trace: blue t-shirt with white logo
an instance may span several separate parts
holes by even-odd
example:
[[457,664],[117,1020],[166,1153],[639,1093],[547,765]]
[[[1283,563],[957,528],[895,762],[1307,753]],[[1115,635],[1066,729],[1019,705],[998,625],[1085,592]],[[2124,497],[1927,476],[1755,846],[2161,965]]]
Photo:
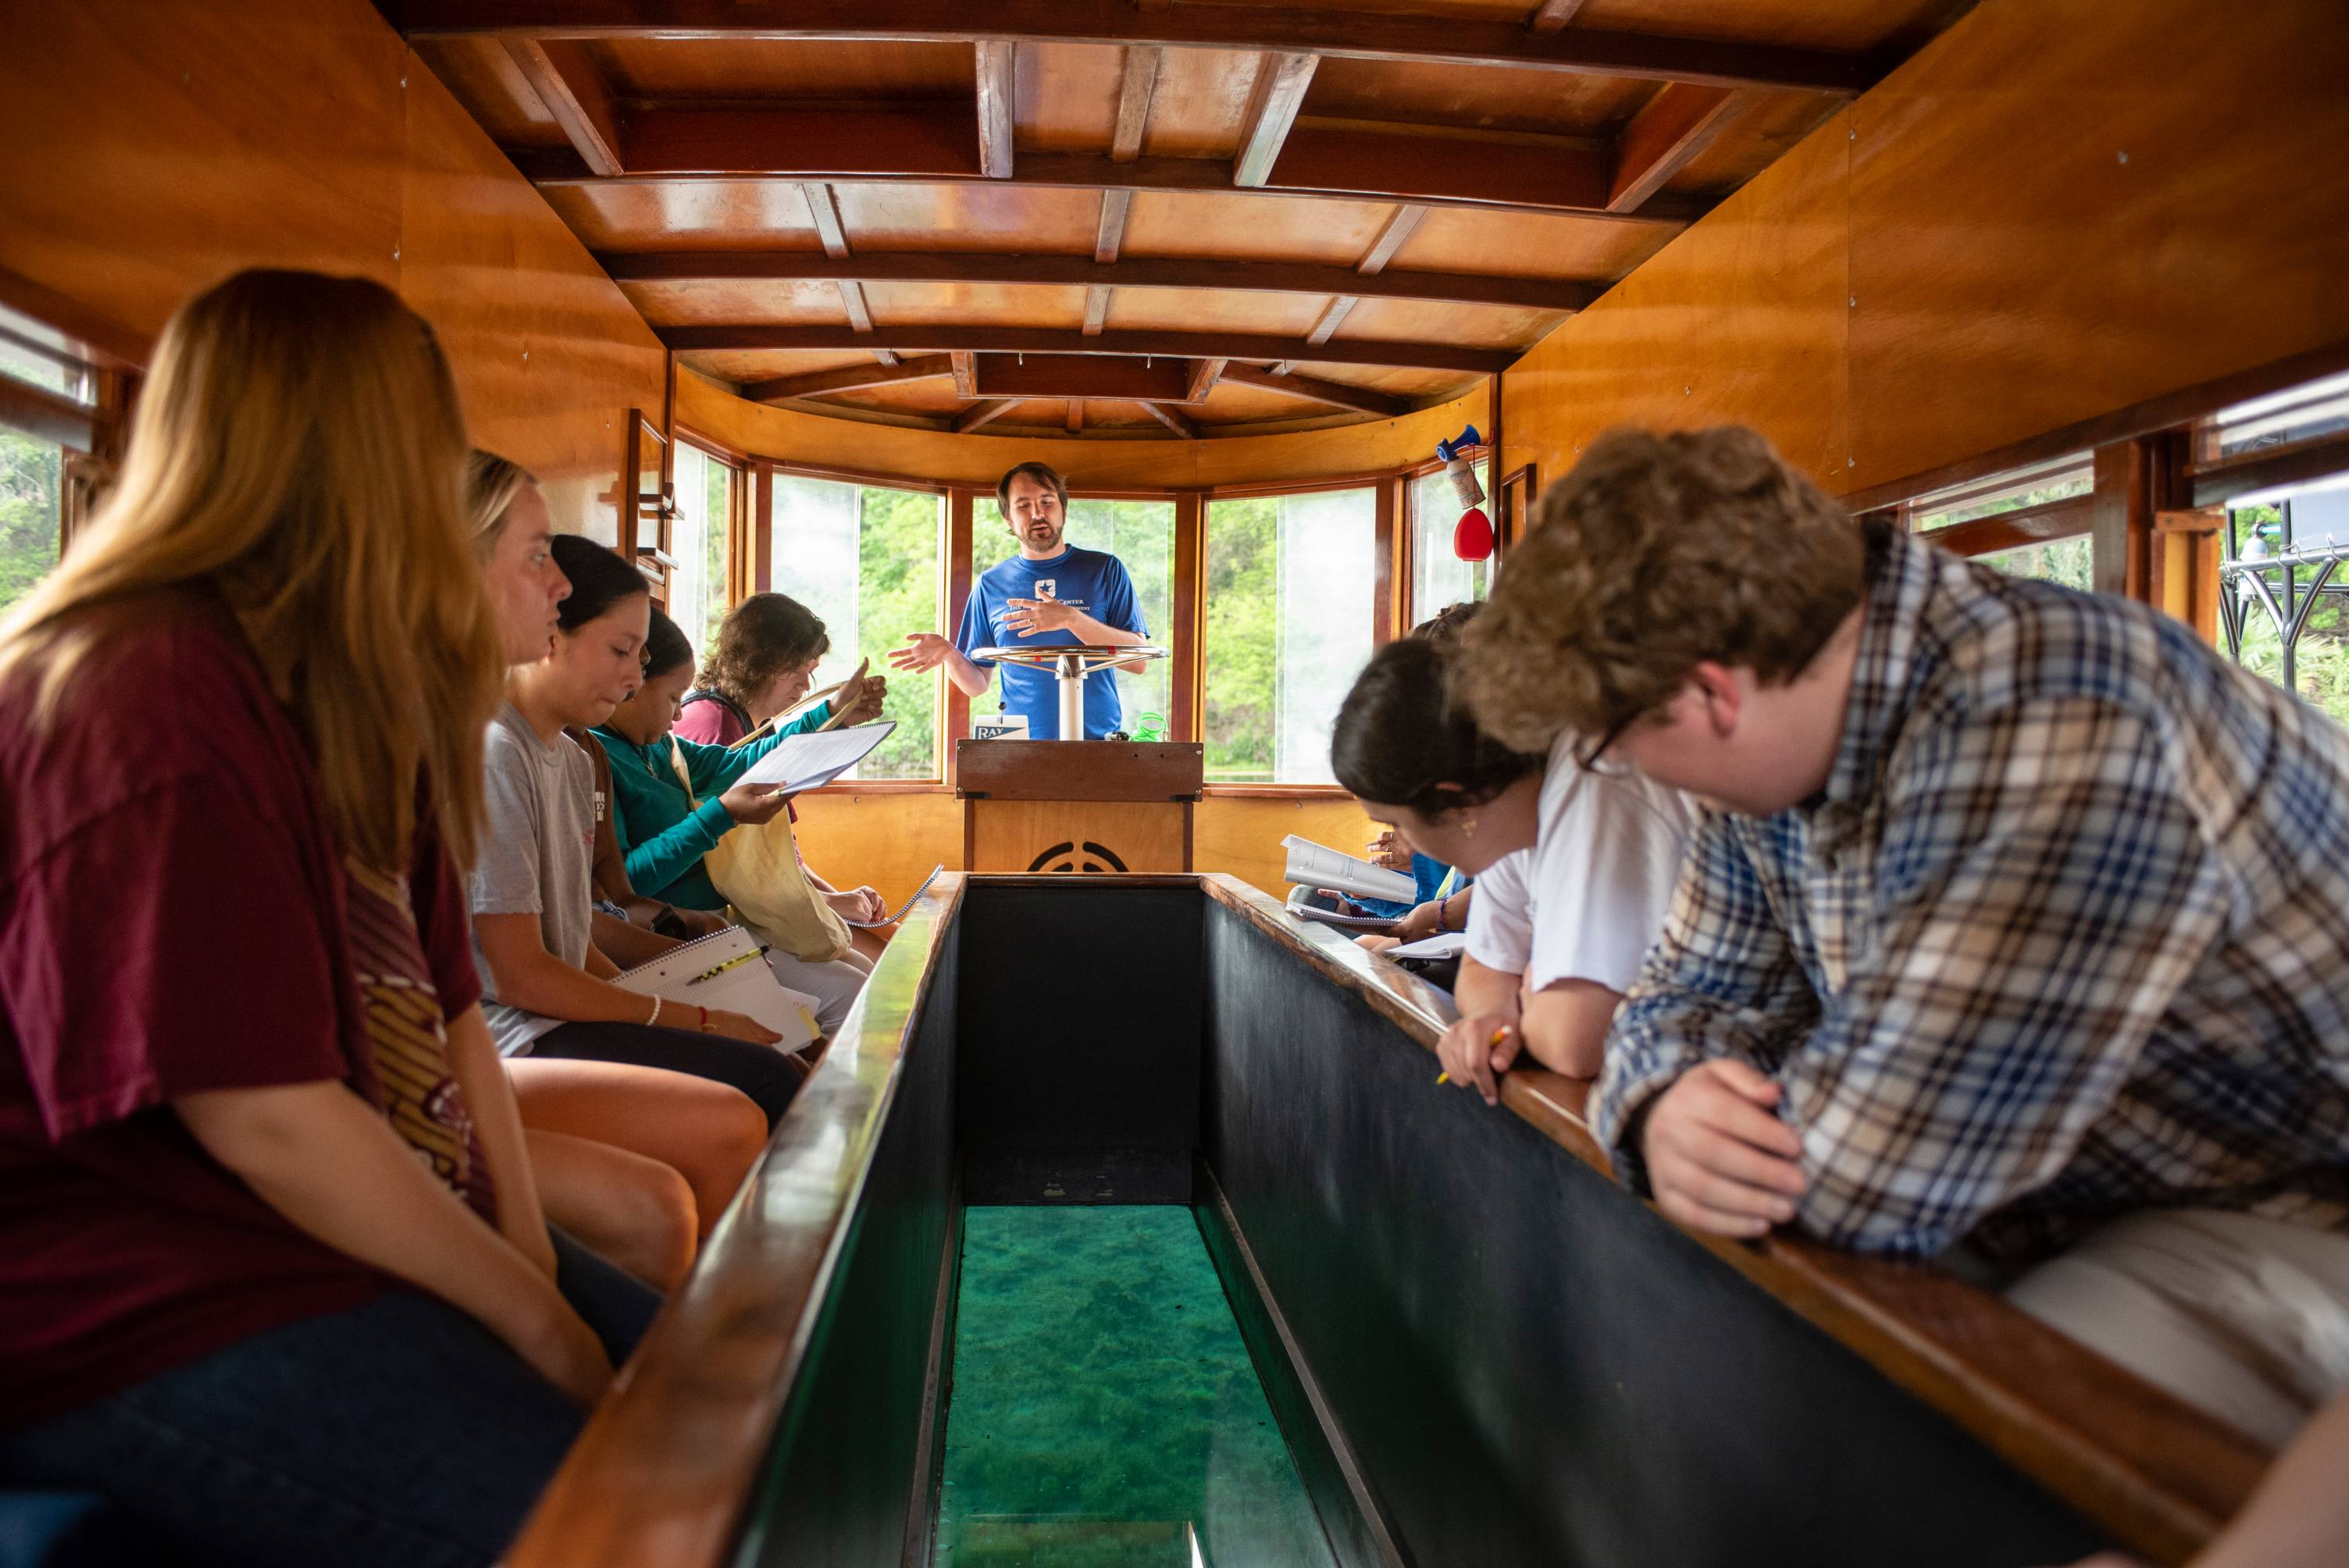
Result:
[[[1003,624],[1012,598],[1055,599],[1113,628],[1147,635],[1131,578],[1116,556],[1071,546],[1050,560],[1033,561],[1017,555],[989,569],[974,583],[954,642],[967,657],[986,647],[1081,645],[1082,638],[1064,628],[1019,636]],[[1005,663],[999,669],[1004,712],[1027,717],[1029,738],[1059,739],[1057,678],[1049,671]],[[1085,677],[1085,739],[1098,739],[1122,727],[1122,709],[1112,670],[1102,669]],[[997,668],[992,660],[974,659],[983,668]]]

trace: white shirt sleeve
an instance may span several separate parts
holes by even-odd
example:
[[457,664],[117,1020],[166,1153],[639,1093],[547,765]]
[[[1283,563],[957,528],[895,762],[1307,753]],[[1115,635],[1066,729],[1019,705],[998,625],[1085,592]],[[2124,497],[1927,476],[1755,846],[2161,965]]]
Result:
[[1467,926],[1466,954],[1486,968],[1512,975],[1524,975],[1531,957],[1535,937],[1535,912],[1526,881],[1537,851],[1516,851],[1495,863],[1475,881]]
[[1555,759],[1544,792],[1539,839],[1528,875],[1537,914],[1525,982],[1534,990],[1565,979],[1587,980],[1626,992],[1661,929],[1675,890],[1693,818],[1683,797],[1633,774],[1570,769],[1561,779]]

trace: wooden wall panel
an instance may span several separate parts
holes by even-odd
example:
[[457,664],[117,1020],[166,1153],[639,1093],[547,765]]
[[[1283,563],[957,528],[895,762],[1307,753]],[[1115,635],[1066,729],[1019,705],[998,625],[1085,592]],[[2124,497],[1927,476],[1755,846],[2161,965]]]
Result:
[[905,901],[934,866],[942,864],[951,871],[962,869],[962,803],[947,792],[897,791],[860,793],[846,786],[798,797],[795,835],[810,865],[835,886],[852,888],[867,882],[882,893],[893,909]]
[[1357,856],[1380,830],[1350,798],[1279,799],[1208,796],[1195,807],[1194,855],[1198,871],[1231,872],[1277,898],[1285,898],[1288,885],[1284,878],[1285,854],[1279,841],[1289,833],[1299,835]]
[[665,397],[666,356],[631,305],[436,77],[418,67],[409,70],[399,287],[409,303],[435,325],[455,371],[474,442],[514,458],[538,474],[558,527],[613,542],[619,539],[618,493],[630,406],[659,417]]
[[11,8],[0,73],[0,266],[83,305],[132,335],[150,339],[186,295],[245,265],[282,265],[367,275],[398,288],[442,333],[477,438],[542,472],[560,525],[611,538],[626,408],[662,407],[665,362],[655,339],[566,229],[365,0],[251,0],[234,6],[107,0],[93,4]]
[[[936,864],[962,870],[962,803],[945,791],[862,793],[844,788],[800,797],[797,835],[811,865],[837,886],[871,883],[895,907]],[[1210,796],[1194,808],[1194,861],[1198,870],[1229,872],[1278,898],[1287,894],[1280,840],[1292,832],[1355,854],[1379,831],[1353,800],[1342,798],[1278,799]]]
[[1858,103],[1852,116],[1852,394],[1855,488],[1888,480],[2349,335],[2349,182],[2339,172],[2349,126],[2349,18],[2336,4],[2209,6],[2187,0],[2136,0],[2122,8],[1994,1]]
[[[1017,462],[1033,458],[1057,466],[1081,490],[1226,487],[1350,476],[1429,460],[1437,441],[1456,435],[1464,423],[1489,421],[1489,383],[1478,385],[1459,398],[1400,418],[1305,432],[1193,441],[1086,440],[980,432],[960,435],[830,418],[746,401],[719,384],[685,369],[678,377],[678,421],[741,451],[790,463],[877,475],[992,487],[1002,472]],[[1512,465],[1518,461],[1512,423]]]
[[165,0],[114,0],[105,3],[9,6],[0,77],[0,265],[64,294],[150,341],[184,297],[245,265],[313,267],[397,282],[402,201],[404,46],[360,0],[256,0],[236,6],[190,6]]
[[2349,339],[2349,185],[2330,174],[2349,129],[2349,36],[2333,7],[2275,4],[2216,11],[2189,0],[2140,0],[2127,6],[1988,0],[1534,350],[1506,377],[1510,460],[1537,460],[1545,483],[1565,472],[1592,436],[1625,421],[1676,428],[1731,419],[1754,424],[1836,493],[1894,480],[2229,373]]
[[1590,439],[1619,423],[1685,428],[1733,420],[1759,427],[1792,459],[1822,477],[1847,460],[1847,149],[1838,118],[1671,243],[1626,280],[1538,344],[1505,376],[1509,463],[1536,462],[1546,483],[1567,471]]

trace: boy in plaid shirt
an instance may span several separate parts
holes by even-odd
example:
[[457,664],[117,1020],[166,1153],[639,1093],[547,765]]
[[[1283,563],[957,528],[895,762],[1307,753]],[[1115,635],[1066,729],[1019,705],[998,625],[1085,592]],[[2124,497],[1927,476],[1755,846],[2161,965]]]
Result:
[[2022,1305],[2258,1434],[2277,1439],[2349,1377],[2349,736],[2330,719],[2223,661],[2183,625],[2130,603],[2010,578],[1850,518],[1748,430],[1612,434],[1551,491],[1466,643],[1460,681],[1479,725],[1513,748],[1537,750],[1561,731],[1707,803],[1668,922],[1613,1025],[1591,1119],[1623,1177],[1690,1228],[1744,1237],[1784,1224],[1852,1249],[1922,1259],[1963,1243],[1968,1261],[2003,1270]]

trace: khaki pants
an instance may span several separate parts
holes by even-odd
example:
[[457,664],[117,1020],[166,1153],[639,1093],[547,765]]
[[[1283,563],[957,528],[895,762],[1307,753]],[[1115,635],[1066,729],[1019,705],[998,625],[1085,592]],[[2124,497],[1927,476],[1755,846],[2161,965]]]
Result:
[[2349,1236],[2245,1213],[2210,1210],[2147,1211],[2114,1222],[2020,1278],[2006,1293],[2014,1305],[2152,1382],[2271,1446],[2282,1447],[2313,1411],[2349,1387]]

